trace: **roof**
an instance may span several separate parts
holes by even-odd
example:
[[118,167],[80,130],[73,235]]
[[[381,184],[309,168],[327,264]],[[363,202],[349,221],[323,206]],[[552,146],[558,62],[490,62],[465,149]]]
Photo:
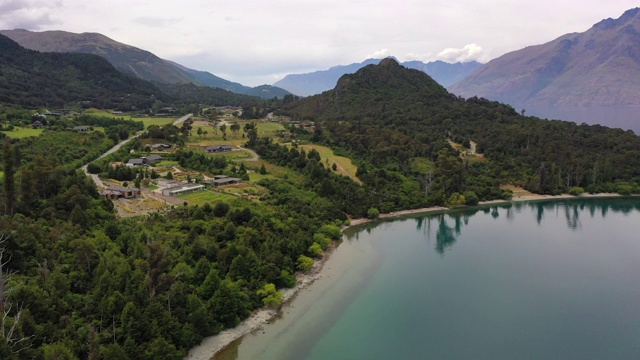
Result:
[[240,182],[243,180],[239,178],[227,177],[223,177],[225,178],[216,178],[209,180],[207,180],[207,183],[212,184],[223,185],[221,184],[235,183]]
[[134,191],[136,192],[140,190],[136,188],[128,188],[117,186],[110,186],[107,188],[107,192],[108,191],[127,192]]
[[211,145],[213,146],[208,146],[204,149],[208,150],[223,149],[232,149],[233,147],[229,145]]
[[150,155],[146,157],[147,162],[154,162],[163,160],[163,157],[160,155]]
[[129,162],[128,160],[127,164],[136,165],[144,165],[144,160],[140,158],[135,158],[133,159],[129,159]]

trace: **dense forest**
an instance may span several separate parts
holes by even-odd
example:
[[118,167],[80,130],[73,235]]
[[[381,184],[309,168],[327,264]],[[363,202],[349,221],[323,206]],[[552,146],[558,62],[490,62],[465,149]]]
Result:
[[[312,191],[304,190],[296,179],[270,185],[270,195],[259,202],[237,201],[219,202],[199,207],[178,207],[164,214],[153,214],[146,218],[118,219],[113,212],[113,204],[100,196],[90,179],[76,169],[112,145],[113,141],[103,132],[46,131],[38,137],[5,141],[0,154],[4,173],[0,211],[0,307],[6,314],[0,324],[0,359],[180,359],[204,337],[236,325],[255,309],[264,305],[277,306],[280,300],[274,289],[296,285],[295,272],[308,269],[331,241],[341,238],[340,227],[345,216],[332,203]],[[218,166],[216,162],[190,152],[178,152],[175,159],[188,166]],[[130,149],[124,148],[116,156],[125,156]],[[119,120],[111,126],[125,126]]]

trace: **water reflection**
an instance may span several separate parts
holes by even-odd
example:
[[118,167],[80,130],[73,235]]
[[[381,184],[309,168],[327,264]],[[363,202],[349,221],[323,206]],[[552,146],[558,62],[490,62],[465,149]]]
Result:
[[[604,219],[609,211],[617,212],[628,214],[634,210],[640,210],[640,201],[636,198],[618,198],[614,200],[599,198],[590,198],[588,199],[576,199],[554,200],[531,202],[520,202],[486,206],[465,210],[458,210],[451,212],[432,215],[415,219],[417,229],[422,230],[429,241],[435,238],[435,250],[442,255],[454,245],[464,226],[468,225],[472,216],[479,212],[498,220],[502,214],[511,222],[526,207],[530,207],[535,215],[537,224],[542,225],[545,214],[550,214],[553,218],[564,217],[568,228],[575,231],[583,227],[579,215],[587,213],[583,210],[588,209],[588,214],[593,218],[599,213]],[[433,221],[435,230],[431,230]]]

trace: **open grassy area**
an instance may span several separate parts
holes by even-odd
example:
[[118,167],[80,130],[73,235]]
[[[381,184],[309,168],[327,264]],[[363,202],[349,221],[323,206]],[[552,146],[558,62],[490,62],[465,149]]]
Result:
[[433,162],[426,158],[417,157],[415,158],[410,159],[411,167],[413,169],[414,169],[419,172],[424,173],[435,169]]
[[[249,173],[250,182],[255,183],[265,178],[279,178],[291,180],[295,183],[301,183],[304,179],[303,175],[291,169],[284,167],[272,164],[264,160],[260,159],[259,160],[244,163],[247,168],[254,171]],[[267,170],[267,174],[263,175],[259,173],[259,169],[260,169],[263,164]]]
[[10,131],[3,131],[1,132],[8,136],[15,139],[28,137],[35,136],[39,136],[45,130],[43,129],[35,129],[28,127],[14,127],[14,130]]
[[219,201],[231,202],[239,199],[237,196],[223,193],[213,192],[209,190],[205,190],[177,196],[177,197],[181,199],[185,200],[191,205],[196,205],[201,206],[207,203],[212,205]]
[[145,129],[151,125],[164,125],[172,123],[178,117],[138,117],[132,116],[128,114],[112,114],[109,110],[92,109],[94,108],[85,110],[85,114],[86,113],[90,115],[107,117],[121,119],[139,121],[143,122]]
[[[277,141],[279,131],[284,130],[284,126],[280,123],[261,121],[236,120],[242,129],[236,134],[231,131],[228,123],[226,130],[226,140],[223,139],[223,133],[216,124],[216,129],[208,122],[200,120],[196,120],[193,124],[193,130],[187,144],[204,146],[213,145],[224,145],[241,146],[248,142],[246,138],[242,136],[245,124],[251,122],[255,122],[258,130],[258,137],[269,137]],[[198,135],[196,131],[200,128],[208,134]]]
[[337,165],[337,172],[344,175],[349,177],[355,181],[361,183],[361,181],[356,177],[357,167],[352,163],[351,159],[344,157],[335,155],[332,149],[328,147],[314,144],[309,144],[307,145],[300,145],[298,149],[304,149],[308,153],[312,148],[316,150],[320,154],[321,158],[321,162],[327,166],[332,167],[334,163]]

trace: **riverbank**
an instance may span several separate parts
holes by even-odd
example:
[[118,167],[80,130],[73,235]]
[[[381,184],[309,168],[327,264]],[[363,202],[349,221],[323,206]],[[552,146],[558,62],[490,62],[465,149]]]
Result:
[[[280,313],[275,309],[260,309],[240,324],[234,328],[225,330],[216,335],[205,338],[200,345],[193,348],[185,359],[192,360],[209,360],[216,354],[233,342],[247,334],[259,331],[267,324],[273,321]],[[309,272],[297,275],[298,281],[296,287],[283,290],[284,308],[286,308],[299,292],[312,284],[321,277],[323,267],[335,248],[332,248],[324,254],[323,258],[317,261]],[[617,197],[621,195],[605,193],[606,194],[587,194],[576,196],[566,194],[554,196],[548,195],[529,195],[516,197],[510,200],[498,200],[482,202],[478,205],[505,204],[503,203],[549,200],[602,197]],[[441,207],[424,208],[400,211],[391,213],[381,214],[378,219],[389,219],[409,215],[448,211],[451,208]],[[370,218],[352,219],[348,226],[343,227],[343,231],[351,227],[372,221]]]

